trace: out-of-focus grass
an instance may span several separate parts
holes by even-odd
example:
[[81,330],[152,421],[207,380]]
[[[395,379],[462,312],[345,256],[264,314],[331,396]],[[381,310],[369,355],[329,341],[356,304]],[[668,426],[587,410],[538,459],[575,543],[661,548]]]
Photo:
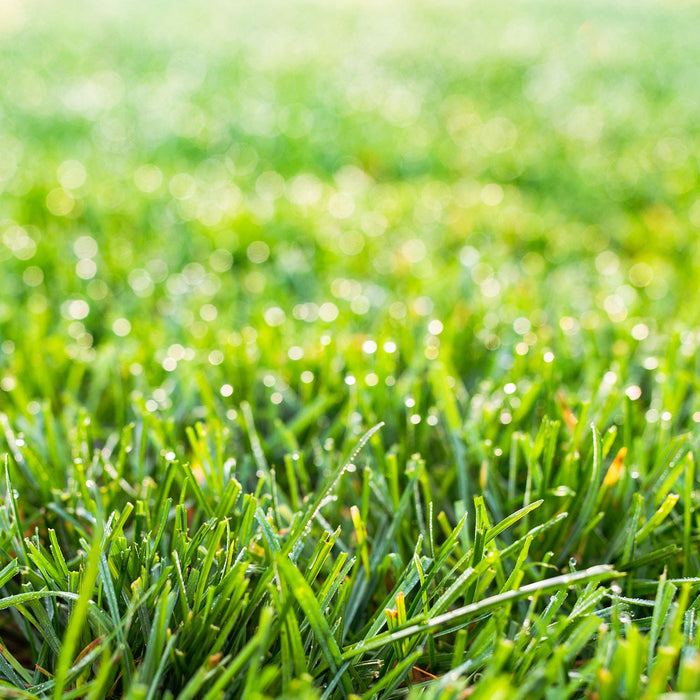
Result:
[[[430,688],[437,698],[475,684],[475,695],[597,692],[600,697],[698,689],[694,594],[698,539],[693,449],[700,415],[697,390],[700,65],[697,5],[440,2],[211,4],[6,2],[0,10],[0,404],[8,473],[2,512],[2,677],[31,693],[201,697],[254,691],[274,695],[373,693],[388,698],[408,683],[457,669]],[[384,423],[345,473],[337,469],[362,434]]]

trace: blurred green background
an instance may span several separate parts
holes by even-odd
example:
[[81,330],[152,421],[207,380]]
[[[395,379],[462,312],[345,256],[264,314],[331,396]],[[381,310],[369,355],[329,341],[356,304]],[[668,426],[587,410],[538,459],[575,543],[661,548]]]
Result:
[[[606,382],[644,403],[645,419],[673,421],[679,427],[700,416],[694,396],[697,343],[700,115],[700,7],[695,3],[412,2],[116,3],[61,3],[3,0],[0,11],[0,258],[0,407],[29,417],[45,398],[57,409],[79,402],[114,425],[130,418],[136,404],[191,422],[209,385],[222,414],[244,398],[286,420],[321,393],[369,391],[362,419],[381,418],[383,395],[404,375],[412,382],[432,363],[440,363],[472,393],[512,381],[549,381],[583,399],[593,397]],[[656,390],[669,375],[683,386]]]

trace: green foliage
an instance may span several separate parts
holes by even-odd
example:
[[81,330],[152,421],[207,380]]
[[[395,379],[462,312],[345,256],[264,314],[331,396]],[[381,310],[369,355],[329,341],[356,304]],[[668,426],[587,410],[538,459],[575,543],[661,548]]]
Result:
[[642,698],[700,692],[697,426],[700,422],[697,269],[700,237],[697,8],[691,4],[634,6],[399,2],[373,6],[300,0],[284,5],[135,3],[10,3],[0,10],[0,66],[9,79],[0,94],[0,456],[0,696],[14,698],[303,698]]

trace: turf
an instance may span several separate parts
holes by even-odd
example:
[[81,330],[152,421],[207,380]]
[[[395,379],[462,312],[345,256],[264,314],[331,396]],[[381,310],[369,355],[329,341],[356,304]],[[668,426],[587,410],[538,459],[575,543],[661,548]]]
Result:
[[14,698],[517,698],[647,698],[700,691],[698,483],[693,455],[698,439],[700,92],[699,8],[695,3],[414,2],[170,3],[48,3],[6,0],[0,11],[0,373],[0,696]]

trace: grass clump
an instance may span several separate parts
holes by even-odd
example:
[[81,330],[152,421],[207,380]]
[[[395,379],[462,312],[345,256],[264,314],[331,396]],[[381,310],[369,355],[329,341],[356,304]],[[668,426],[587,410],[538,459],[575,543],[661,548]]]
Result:
[[326,7],[311,1],[250,12],[218,2],[205,14],[198,5],[79,7],[80,27],[49,6],[10,4],[0,42],[0,66],[15,78],[0,95],[0,203],[0,452],[0,696],[20,698],[562,698],[634,698],[700,692],[697,453],[697,227],[697,49],[694,6],[578,7],[520,6],[396,3],[396,7]]

